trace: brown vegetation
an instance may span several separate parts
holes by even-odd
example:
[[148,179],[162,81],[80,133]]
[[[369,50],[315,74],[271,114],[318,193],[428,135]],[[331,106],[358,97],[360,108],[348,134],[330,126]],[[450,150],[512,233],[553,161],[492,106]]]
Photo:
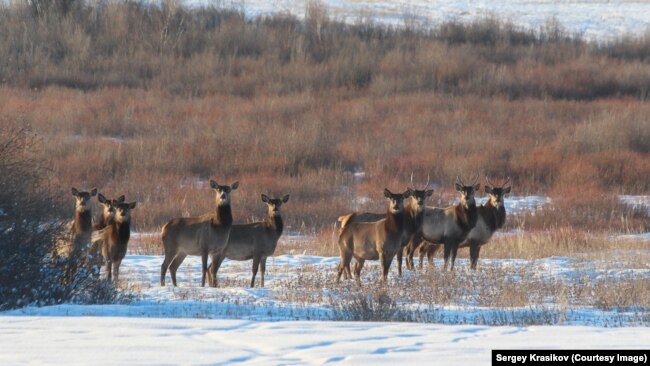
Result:
[[[548,229],[563,227],[623,231],[648,230],[647,213],[624,206],[615,197],[621,193],[638,194],[650,191],[650,106],[646,103],[650,82],[648,37],[628,38],[600,46],[589,44],[551,24],[536,34],[490,18],[471,24],[447,23],[431,30],[399,29],[373,25],[348,25],[330,21],[321,7],[311,7],[305,22],[281,14],[247,21],[242,13],[212,8],[187,8],[166,2],[159,6],[130,2],[89,5],[76,1],[39,1],[31,4],[60,4],[47,12],[17,3],[0,7],[0,119],[28,121],[43,138],[42,149],[51,166],[61,194],[71,185],[96,186],[108,191],[124,193],[140,202],[133,224],[137,231],[155,231],[172,217],[197,215],[212,210],[207,185],[208,178],[239,178],[243,185],[233,204],[234,222],[252,222],[263,217],[257,202],[260,192],[290,192],[293,205],[284,215],[288,232],[327,232],[342,212],[382,209],[381,186],[407,187],[409,173],[430,174],[436,189],[432,204],[443,207],[453,202],[453,180],[456,175],[482,172],[492,176],[511,175],[518,194],[545,194],[553,197],[553,208],[507,221],[505,228]],[[354,201],[359,196],[370,197],[370,204]],[[365,171],[364,179],[356,179],[354,171]]]

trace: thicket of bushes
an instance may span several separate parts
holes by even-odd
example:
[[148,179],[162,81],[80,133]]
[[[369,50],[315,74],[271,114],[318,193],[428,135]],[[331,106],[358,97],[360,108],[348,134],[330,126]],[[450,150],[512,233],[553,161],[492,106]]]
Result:
[[0,78],[6,83],[36,87],[60,85],[86,90],[112,86],[160,89],[185,96],[217,93],[252,97],[269,94],[279,95],[306,92],[324,92],[338,88],[366,89],[377,95],[433,91],[453,94],[586,100],[605,97],[628,96],[643,100],[648,97],[650,81],[649,50],[649,37],[628,38],[603,46],[593,46],[568,33],[552,21],[535,33],[492,18],[469,24],[451,22],[429,29],[393,28],[375,24],[346,24],[330,21],[325,7],[315,1],[309,4],[304,22],[287,15],[264,16],[248,21],[241,12],[208,7],[184,7],[173,1],[164,1],[158,5],[134,1],[85,4],[82,0],[35,0],[24,5],[13,3],[0,8]]
[[39,140],[29,128],[20,123],[1,121],[0,126],[0,254],[0,311],[28,305],[50,305],[68,301],[96,303],[114,301],[117,297],[117,293],[112,286],[99,279],[89,275],[82,267],[83,258],[57,258],[53,253],[58,240],[64,240],[67,226],[62,224],[64,215],[61,206],[62,199],[54,195],[49,180],[49,170],[38,157],[37,153]]

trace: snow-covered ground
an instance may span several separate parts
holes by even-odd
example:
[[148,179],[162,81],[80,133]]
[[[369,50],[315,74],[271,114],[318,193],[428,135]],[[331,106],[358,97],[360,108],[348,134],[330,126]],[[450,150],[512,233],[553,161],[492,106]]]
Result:
[[[178,287],[172,287],[168,273],[166,287],[159,286],[161,256],[128,255],[122,264],[120,278],[127,278],[131,289],[139,293],[138,298],[131,303],[93,306],[67,304],[45,307],[29,307],[8,312],[4,315],[65,316],[103,316],[193,318],[229,318],[255,320],[336,320],[338,315],[332,308],[332,298],[338,298],[342,287],[353,292],[362,291],[351,283],[339,285],[334,282],[335,270],[340,258],[303,255],[284,255],[270,258],[267,264],[265,288],[248,288],[251,274],[251,261],[237,262],[226,260],[219,272],[219,289],[200,287],[200,257],[188,257],[178,271]],[[429,321],[448,324],[511,324],[508,320],[500,321],[499,317],[522,323],[614,326],[642,324],[644,310],[639,308],[606,310],[587,306],[569,306],[552,302],[508,308],[485,306],[473,300],[459,302],[446,305],[426,303],[414,303],[404,304],[407,309],[423,309]],[[577,281],[592,283],[603,279],[650,278],[650,267],[646,264],[631,269],[626,262],[608,263],[598,260],[586,260],[567,257],[552,257],[536,260],[510,259],[481,259],[480,266],[483,271],[467,273],[467,259],[457,259],[458,271],[470,281],[477,281],[495,271],[501,276],[508,276],[513,282],[525,276],[528,280],[566,285]],[[399,288],[421,273],[407,271],[404,278],[397,278],[395,265],[389,277],[389,286]],[[377,262],[369,262],[362,273],[365,287],[375,282],[379,270]],[[443,264],[437,259],[434,263],[438,269]]]
[[[547,0],[506,0],[500,1],[480,0],[322,0],[330,16],[345,21],[354,22],[360,19],[367,21],[371,18],[373,22],[403,26],[407,24],[429,26],[452,20],[467,22],[478,19],[493,16],[510,21],[517,25],[536,30],[546,25],[551,19],[555,19],[569,32],[583,35],[586,39],[597,42],[629,34],[643,34],[647,30],[650,23],[650,2],[634,0],[571,0],[567,1]],[[222,0],[219,4],[243,10],[249,16],[276,13],[289,13],[303,18],[308,1],[300,0]],[[207,0],[185,0],[190,4],[207,4]]]
[[449,326],[443,325],[391,323],[314,322],[258,322],[245,320],[108,318],[88,317],[22,317],[0,316],[0,364],[6,365],[44,364],[113,365],[137,364],[194,365],[227,365],[240,363],[262,365],[312,365],[335,364],[364,365],[428,364],[451,365],[490,365],[491,349],[520,348],[533,349],[592,348],[596,349],[613,348],[639,349],[648,347],[648,328],[540,327],[524,327]]

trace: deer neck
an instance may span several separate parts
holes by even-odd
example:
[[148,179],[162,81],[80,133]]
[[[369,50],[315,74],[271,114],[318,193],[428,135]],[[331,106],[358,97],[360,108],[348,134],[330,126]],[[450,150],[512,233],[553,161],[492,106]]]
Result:
[[128,242],[128,241],[130,237],[130,220],[121,221],[115,220],[114,219],[113,225],[115,226],[119,242],[124,243]]
[[459,204],[455,206],[455,210],[457,222],[461,227],[464,231],[468,231],[475,226],[478,218],[478,212],[474,199],[468,203],[464,201]]
[[92,231],[92,215],[90,210],[87,209],[83,211],[75,210],[74,228],[76,233],[87,232]]
[[277,236],[281,235],[283,231],[283,222],[282,218],[280,214],[275,215],[271,214],[270,213],[267,217],[266,225],[275,232]]
[[422,226],[424,219],[424,207],[422,210],[418,210],[417,202],[416,204],[410,203],[405,209],[405,220],[408,222],[407,229],[414,232],[415,231]]
[[506,217],[506,210],[504,205],[497,206],[492,200],[489,200],[484,206],[488,209],[492,216],[494,222],[492,230],[500,229],[504,226]]
[[402,232],[404,229],[405,214],[404,210],[402,210],[397,212],[393,212],[389,209],[386,214],[385,227],[387,230],[387,232]]
[[216,209],[216,218],[214,221],[215,224],[226,226],[231,226],[233,221],[232,212],[230,204],[225,204],[223,205],[218,205]]

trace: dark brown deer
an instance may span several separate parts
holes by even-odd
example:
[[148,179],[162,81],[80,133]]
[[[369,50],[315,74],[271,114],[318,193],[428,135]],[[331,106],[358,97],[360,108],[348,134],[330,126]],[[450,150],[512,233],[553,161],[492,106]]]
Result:
[[431,207],[426,207],[424,213],[424,220],[422,224],[422,230],[416,234],[407,249],[407,264],[409,268],[413,268],[413,256],[415,251],[424,239],[433,244],[443,244],[444,248],[444,269],[447,269],[450,256],[451,256],[451,269],[453,270],[455,260],[459,246],[466,238],[471,229],[476,225],[478,215],[474,196],[476,191],[480,189],[480,184],[477,176],[471,185],[465,185],[458,176],[455,185],[456,190],[461,194],[460,203],[445,208]]
[[[215,181],[211,179],[210,184],[215,193],[216,207],[214,215],[206,214],[198,217],[180,218],[175,218],[168,222],[162,229],[162,239],[165,257],[161,267],[161,286],[165,286],[165,274],[169,268],[173,285],[177,287],[176,274],[177,270],[187,255],[202,256],[202,280],[201,285],[204,287],[208,268],[207,261],[209,255],[213,263],[226,247],[229,239],[233,219],[230,201],[230,193],[238,188],[240,182],[236,182],[231,185],[220,185]],[[217,287],[216,274],[216,265],[209,274],[212,278],[210,283],[213,287]]]
[[504,204],[504,196],[510,193],[511,189],[509,177],[505,182],[497,186],[491,183],[486,176],[487,185],[485,187],[485,191],[488,195],[488,201],[484,204],[477,207],[478,213],[478,220],[475,227],[469,233],[465,241],[461,245],[461,247],[469,246],[470,250],[470,257],[471,269],[476,269],[481,246],[488,243],[495,231],[503,227],[506,219],[506,210]]
[[121,262],[125,257],[130,237],[131,212],[136,206],[136,202],[125,203],[113,199],[112,203],[115,209],[115,213],[113,219],[108,222],[106,227],[93,233],[93,243],[100,243],[102,250],[102,254],[106,262],[106,272],[108,280],[112,280],[113,271],[115,274],[115,283],[119,282],[119,269]]
[[346,278],[350,278],[350,263],[353,256],[356,260],[354,272],[357,282],[361,285],[360,274],[366,260],[379,260],[382,270],[381,283],[385,284],[393,258],[402,247],[403,238],[405,231],[405,223],[404,200],[412,195],[410,188],[401,194],[394,194],[385,188],[384,195],[389,201],[389,206],[385,218],[374,222],[354,222],[354,213],[347,218],[353,222],[342,221],[342,229],[338,242],[341,260],[337,270],[337,282],[340,282],[341,275],[346,271]]
[[[261,198],[267,206],[268,212],[266,221],[247,224],[232,225],[229,241],[227,246],[216,262],[211,263],[210,269],[217,272],[225,258],[237,261],[253,260],[252,269],[251,287],[255,286],[255,278],[259,268],[261,275],[261,287],[264,287],[265,270],[267,258],[273,255],[280,237],[283,231],[283,222],[280,211],[280,207],[289,200],[289,195],[280,198],[270,198],[262,193]],[[211,268],[216,265],[216,268]]]
[[[411,198],[405,206],[405,228],[402,245],[402,248],[406,247],[408,243],[412,240],[415,234],[421,230],[424,216],[424,201],[433,194],[433,190],[427,190],[429,183],[429,178],[423,189],[413,189],[409,188],[411,192]],[[386,217],[386,213],[372,213],[366,212],[358,214],[350,214],[339,217],[338,220],[341,224],[340,233],[344,229],[345,225],[355,222],[375,222]],[[398,276],[402,277],[402,264],[403,248],[397,252]],[[413,186],[413,175],[411,175],[411,186]],[[344,275],[347,277],[347,273]]]

